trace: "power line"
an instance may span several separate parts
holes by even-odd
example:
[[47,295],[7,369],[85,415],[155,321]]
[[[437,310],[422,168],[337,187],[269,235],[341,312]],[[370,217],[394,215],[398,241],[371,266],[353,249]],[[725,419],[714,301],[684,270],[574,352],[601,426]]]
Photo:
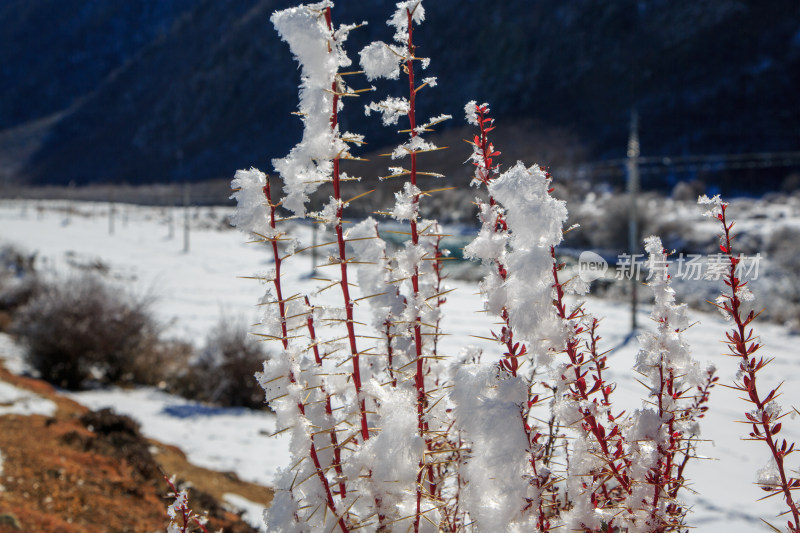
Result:
[[[760,152],[737,154],[718,154],[675,156],[657,156],[641,157],[637,158],[641,174],[664,174],[677,171],[702,170],[749,169],[764,168],[776,168],[800,166],[800,151],[788,152]],[[623,176],[627,173],[628,158],[620,158],[600,161],[579,165],[574,172],[575,177],[618,177]]]

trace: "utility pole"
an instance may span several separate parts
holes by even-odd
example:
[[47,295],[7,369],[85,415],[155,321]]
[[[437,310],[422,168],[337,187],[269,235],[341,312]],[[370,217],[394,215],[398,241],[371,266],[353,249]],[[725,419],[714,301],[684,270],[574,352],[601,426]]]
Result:
[[108,231],[109,235],[114,235],[115,229],[115,216],[116,212],[115,201],[115,197],[113,187],[110,192],[109,211],[109,224]]
[[183,186],[183,203],[184,225],[184,230],[183,234],[184,238],[183,243],[184,244],[183,251],[184,253],[188,253],[190,249],[190,239],[189,235],[190,231],[190,205],[191,201],[190,196],[190,186],[188,181],[184,181]]
[[627,188],[630,200],[629,217],[629,252],[631,264],[631,331],[635,332],[637,328],[637,290],[639,282],[635,274],[639,271],[634,266],[636,254],[639,247],[638,238],[638,219],[639,168],[640,146],[638,132],[638,112],[633,108],[631,115],[629,137],[627,151],[627,159],[628,175]]

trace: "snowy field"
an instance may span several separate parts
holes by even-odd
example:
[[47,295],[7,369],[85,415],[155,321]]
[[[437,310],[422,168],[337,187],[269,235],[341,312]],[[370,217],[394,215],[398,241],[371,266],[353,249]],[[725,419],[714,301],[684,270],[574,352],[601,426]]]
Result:
[[[240,233],[218,229],[226,209],[195,208],[187,253],[184,249],[180,211],[117,205],[111,234],[108,204],[74,203],[71,214],[54,208],[66,205],[58,202],[44,203],[3,201],[0,205],[0,246],[8,243],[37,256],[37,268],[48,275],[67,276],[88,265],[106,264],[109,277],[140,293],[156,297],[154,308],[168,335],[202,345],[206,334],[223,315],[253,322],[257,321],[256,303],[264,291],[258,282],[244,278],[270,268],[267,249],[248,243]],[[268,413],[216,408],[197,404],[150,389],[127,391],[113,389],[80,393],[71,396],[91,408],[108,406],[138,419],[145,435],[181,447],[195,464],[211,468],[234,471],[243,479],[269,485],[277,468],[287,463],[287,439],[269,436],[274,430],[274,421]],[[768,455],[765,445],[741,440],[749,426],[736,423],[750,407],[733,390],[718,385],[712,392],[709,413],[703,423],[703,443],[698,452],[709,459],[690,463],[687,471],[694,494],[683,494],[694,510],[688,521],[702,533],[768,531],[761,518],[778,525],[785,524],[785,518],[775,518],[784,506],[775,498],[757,503],[764,493],[754,485],[757,471],[766,464]],[[643,390],[631,370],[637,350],[636,341],[628,341],[630,317],[628,308],[589,297],[587,310],[602,318],[603,349],[614,349],[609,358],[609,377],[618,383],[615,406],[630,411],[640,407]],[[800,359],[796,356],[798,339],[780,326],[762,323],[756,327],[766,348],[763,355],[776,358],[759,376],[763,384],[773,386],[785,379],[781,401],[786,411],[800,404]],[[451,281],[443,330],[451,334],[443,339],[443,353],[456,354],[467,344],[481,344],[472,335],[487,335],[491,325],[481,310],[477,285]],[[722,355],[725,324],[720,314],[689,312],[697,324],[686,333],[696,359],[715,362],[722,384],[732,384],[737,362]],[[294,261],[283,283],[296,288],[309,283],[311,256],[302,256]],[[800,441],[800,420],[785,420],[782,437]],[[0,353],[12,354],[8,367],[23,371],[18,354],[6,348],[7,339],[0,339]],[[649,328],[648,308],[640,308],[639,323]],[[310,228],[298,227],[298,232],[310,243]],[[334,290],[320,294],[321,300],[338,297]],[[0,406],[3,394],[19,394],[0,385]],[[794,470],[798,465],[790,456],[789,466]],[[178,223],[170,230],[170,215]]]

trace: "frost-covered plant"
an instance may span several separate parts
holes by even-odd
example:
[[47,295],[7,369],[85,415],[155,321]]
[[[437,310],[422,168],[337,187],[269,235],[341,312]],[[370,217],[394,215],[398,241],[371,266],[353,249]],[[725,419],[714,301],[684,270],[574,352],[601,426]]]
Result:
[[207,521],[207,517],[196,514],[189,505],[188,500],[188,491],[185,489],[178,491],[175,484],[174,476],[171,478],[165,477],[164,479],[170,488],[171,492],[169,496],[174,498],[173,503],[168,506],[167,513],[170,521],[167,527],[167,533],[188,533],[191,531],[200,531],[203,533],[209,533],[206,527]]
[[649,407],[636,411],[632,416],[625,436],[630,446],[628,453],[632,478],[638,481],[631,492],[627,504],[632,507],[642,503],[639,521],[647,525],[645,530],[679,530],[684,527],[687,510],[676,501],[678,493],[685,483],[684,473],[687,463],[693,456],[699,429],[699,419],[703,417],[710,390],[718,380],[713,365],[701,370],[697,362],[692,359],[683,333],[690,325],[686,312],[686,305],[677,305],[668,270],[668,256],[658,236],[645,239],[645,249],[649,255],[648,266],[651,280],[649,284],[654,294],[654,306],[651,317],[656,324],[656,332],[643,334],[639,339],[641,346],[634,368],[645,379],[641,382],[647,387]]
[[[354,303],[351,297],[347,253],[342,217],[347,202],[342,200],[341,185],[349,179],[339,168],[339,160],[349,157],[349,143],[361,143],[362,136],[339,132],[338,119],[343,97],[356,94],[344,83],[338,69],[351,63],[341,46],[353,26],[333,28],[330,1],[276,12],[271,19],[301,64],[302,87],[299,112],[305,124],[303,140],[284,158],[273,162],[284,181],[286,196],[280,203],[298,216],[305,216],[308,197],[321,183],[332,182],[334,193],[329,202],[315,217],[324,224],[333,226],[336,234],[336,254],[331,256],[330,265],[339,267],[339,277],[326,280],[330,287],[339,285],[344,305],[336,309],[314,308],[308,297],[285,294],[281,281],[282,262],[294,253],[294,242],[279,230],[278,202],[273,202],[269,179],[258,170],[240,171],[234,181],[237,199],[242,207],[234,221],[238,226],[271,245],[276,268],[260,276],[270,287],[261,301],[266,309],[261,336],[280,341],[282,352],[267,364],[259,378],[278,417],[278,423],[286,429],[292,428],[296,465],[281,475],[272,513],[266,518],[271,530],[279,531],[291,529],[302,521],[309,527],[328,525],[348,532],[352,527],[352,507],[363,496],[349,491],[343,480],[354,472],[343,472],[341,454],[367,442],[370,437],[367,415],[367,402],[361,381],[362,365],[353,313]],[[317,330],[330,325],[345,325],[345,337],[317,339]],[[352,369],[348,374],[337,370],[348,360]],[[337,365],[323,365],[324,358],[336,359]],[[334,415],[332,397],[339,400],[338,412]],[[318,480],[319,484],[307,483],[311,478]],[[362,474],[356,470],[355,479]]]
[[258,409],[264,407],[263,390],[257,381],[250,379],[261,367],[264,360],[267,356],[264,346],[256,337],[248,335],[249,326],[243,322],[224,317],[207,333],[205,344],[195,355],[186,358],[179,370],[168,376],[168,386],[171,391],[194,400],[213,403],[217,405]]
[[[404,226],[408,241],[393,253],[381,237],[381,223],[373,218],[347,225],[345,184],[353,178],[340,171],[341,159],[356,159],[349,147],[363,143],[363,136],[338,129],[345,98],[360,94],[345,82],[351,62],[343,46],[352,26],[334,27],[330,0],[276,12],[271,19],[301,65],[300,115],[305,127],[302,141],[285,157],[272,162],[284,185],[280,200],[270,177],[256,169],[238,171],[232,183],[239,208],[233,222],[272,251],[274,268],[257,276],[266,286],[262,320],[255,333],[281,348],[257,376],[276,415],[279,431],[291,432],[291,462],[278,474],[275,498],[265,517],[269,531],[516,531],[653,532],[686,531],[687,506],[680,500],[709,393],[716,381],[713,368],[703,369],[692,359],[682,333],[689,326],[684,306],[676,305],[668,276],[667,256],[658,237],[648,238],[656,330],[643,336],[635,368],[649,392],[642,408],[628,415],[613,406],[614,384],[607,379],[607,356],[599,350],[599,322],[578,298],[588,287],[557,260],[555,249],[563,239],[566,205],[552,196],[552,177],[541,167],[516,163],[502,173],[489,135],[494,127],[487,105],[466,104],[467,121],[479,129],[473,140],[474,185],[487,188],[488,201],[478,200],[481,228],[464,253],[486,268],[481,290],[486,312],[498,320],[495,330],[476,335],[494,341],[496,349],[467,347],[458,357],[440,352],[441,320],[447,290],[442,272],[441,228],[436,221],[420,218],[420,203],[439,190],[426,184],[438,175],[419,169],[418,154],[439,149],[424,136],[448,115],[419,119],[416,99],[437,80],[419,77],[430,61],[417,56],[413,36],[426,16],[421,0],[400,1],[388,22],[395,34],[393,43],[373,42],[360,52],[361,67],[367,79],[402,80],[405,94],[367,103],[366,114],[379,113],[386,126],[400,125],[403,139],[390,153],[393,163],[384,179],[406,180],[386,213]],[[317,290],[304,295],[285,285],[281,273],[292,264],[299,247],[284,221],[307,217],[332,229],[336,239],[323,244],[328,256]],[[309,196],[323,183],[331,183],[334,193],[318,213],[307,211]],[[321,294],[337,291],[335,306]]]
[[[481,286],[487,311],[501,319],[501,330],[490,334],[503,351],[500,360],[489,359],[480,364],[466,365],[456,370],[454,391],[450,399],[455,403],[456,425],[463,433],[470,449],[463,462],[464,500],[480,530],[522,528],[548,531],[551,527],[546,498],[555,498],[548,460],[555,439],[551,431],[547,438],[534,426],[531,411],[541,401],[536,389],[535,357],[546,358],[551,354],[544,339],[551,338],[546,331],[561,337],[559,324],[552,307],[552,259],[550,249],[561,239],[561,225],[566,217],[564,205],[549,196],[549,176],[537,167],[526,168],[520,163],[501,176],[495,158],[500,155],[489,140],[488,133],[494,129],[488,106],[469,102],[465,108],[468,122],[479,127],[480,133],[474,136],[471,160],[476,168],[472,185],[486,186],[489,192],[489,202],[478,201],[482,226],[477,236],[465,249],[465,256],[482,261],[488,270]],[[527,225],[541,215],[542,224]],[[529,353],[528,344],[537,347]]]
[[764,442],[769,449],[770,455],[767,465],[758,472],[757,483],[769,496],[782,495],[792,518],[786,522],[789,533],[800,533],[800,504],[794,500],[792,491],[800,489],[800,478],[788,476],[785,460],[794,450],[795,444],[776,436],[782,429],[781,419],[786,416],[778,402],[780,384],[765,394],[759,391],[758,373],[772,360],[755,354],[763,347],[752,326],[758,314],[747,304],[754,299],[747,282],[743,279],[740,267],[741,257],[734,253],[732,229],[735,223],[727,219],[727,204],[717,196],[710,198],[704,195],[699,198],[699,204],[710,206],[705,215],[718,220],[723,227],[720,237],[720,251],[728,257],[728,266],[724,281],[726,288],[715,303],[725,317],[733,322],[732,329],[725,334],[730,356],[739,359],[739,370],[734,388],[743,393],[745,400],[753,405],[755,409],[745,413],[745,418],[742,422],[751,425],[750,439]]
[[422,517],[435,524],[437,500],[442,500],[445,471],[433,465],[434,460],[440,464],[447,464],[448,454],[433,456],[438,452],[452,448],[448,440],[448,428],[445,420],[428,406],[441,406],[442,389],[434,390],[439,373],[434,371],[440,314],[443,292],[437,251],[441,235],[438,222],[419,219],[419,205],[422,197],[435,191],[423,192],[419,186],[421,176],[439,176],[418,170],[418,154],[439,149],[432,143],[423,139],[423,135],[435,125],[452,117],[443,114],[424,122],[418,120],[416,109],[417,94],[425,87],[435,87],[437,78],[429,77],[418,83],[416,78],[417,62],[426,70],[430,59],[417,57],[414,42],[414,26],[424,20],[425,13],[421,0],[398,2],[394,16],[387,22],[395,28],[394,43],[373,42],[360,53],[362,67],[369,80],[381,77],[398,78],[401,65],[408,84],[408,97],[392,97],[366,105],[365,112],[380,111],[385,125],[396,124],[401,116],[408,119],[408,140],[395,148],[390,155],[393,160],[408,160],[408,166],[393,166],[385,179],[408,177],[402,191],[396,194],[396,203],[390,214],[399,221],[407,222],[410,239],[394,259],[389,284],[399,281],[401,290],[394,295],[401,298],[398,313],[386,314],[385,322],[402,326],[395,334],[408,339],[398,355],[410,365],[414,388],[418,438],[426,448],[417,463],[413,528],[419,530]]

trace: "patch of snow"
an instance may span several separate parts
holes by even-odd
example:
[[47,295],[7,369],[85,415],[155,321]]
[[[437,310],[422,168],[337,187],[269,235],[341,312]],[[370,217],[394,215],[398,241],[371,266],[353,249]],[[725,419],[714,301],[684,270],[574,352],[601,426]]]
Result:
[[[110,268],[110,276],[123,277],[137,290],[158,293],[154,310],[170,336],[200,342],[219,319],[220,312],[251,317],[258,314],[254,303],[263,288],[255,281],[238,279],[273,267],[263,246],[243,244],[245,239],[235,232],[192,227],[191,250],[183,254],[180,239],[169,238],[169,228],[158,208],[125,206],[129,222],[109,236],[107,219],[102,212],[95,216],[74,216],[67,225],[62,225],[63,215],[52,209],[44,209],[38,217],[20,218],[19,203],[7,202],[0,206],[2,241],[23,241],[28,249],[39,251],[39,267],[48,272],[70,273],[67,251],[101,257]],[[277,468],[288,464],[288,432],[269,439],[275,428],[271,413],[231,409],[218,409],[186,401],[152,389],[112,390],[72,394],[74,399],[92,408],[111,407],[140,421],[144,435],[181,447],[192,462],[214,469],[235,471],[242,479],[269,485]],[[748,433],[745,425],[735,423],[750,407],[734,390],[719,386],[712,390],[708,413],[701,423],[703,440],[697,453],[712,460],[691,460],[686,470],[693,493],[683,495],[693,510],[688,522],[705,533],[745,533],[760,527],[760,516],[770,521],[784,507],[777,498],[755,503],[764,494],[752,481],[769,457],[762,444],[740,440]],[[616,411],[641,409],[646,390],[634,380],[632,370],[640,346],[627,340],[630,328],[629,307],[589,296],[586,309],[602,319],[600,351],[610,350],[606,377],[619,385],[614,394]],[[441,354],[458,354],[467,339],[491,355],[494,345],[472,336],[485,336],[492,328],[492,321],[483,310],[476,285],[451,280],[442,328],[452,335],[441,339]],[[762,322],[756,328],[774,361],[758,374],[765,384],[788,383],[782,388],[784,405],[800,407],[800,387],[795,386],[800,364],[796,356],[797,339],[783,327]],[[700,362],[711,361],[719,368],[720,382],[731,385],[737,370],[736,362],[721,354],[726,323],[719,315],[688,310],[689,322],[702,321],[683,332],[693,354]],[[766,236],[786,225],[800,228],[800,205],[788,204],[785,218],[749,219],[737,215],[737,229],[757,231]],[[284,272],[285,282],[297,291],[305,290],[311,265],[310,256],[297,256],[292,270]],[[697,224],[692,211],[668,210],[667,216],[695,221],[695,229],[712,239],[717,230],[715,221]],[[782,430],[788,440],[800,440],[800,424],[787,420]],[[311,242],[310,226],[296,225],[290,231],[305,242]],[[650,307],[639,306],[639,323],[652,330],[655,325],[648,318]],[[8,336],[0,334],[0,353],[9,368]],[[319,294],[320,306],[337,304],[333,290]],[[97,211],[102,204],[70,203],[79,211]],[[0,397],[10,392],[31,394],[2,386]],[[791,471],[798,467],[794,455],[789,457]],[[58,204],[38,201],[44,207]]]
[[55,403],[27,390],[16,387],[8,383],[0,381],[0,416],[13,414],[20,415],[37,415],[51,416],[55,413],[56,407]]
[[276,470],[284,466],[289,456],[289,435],[280,435],[270,438],[275,429],[275,417],[271,413],[241,408],[222,408],[189,401],[153,388],[144,387],[130,390],[112,389],[77,392],[68,395],[74,400],[92,409],[110,408],[118,413],[130,416],[140,423],[142,432],[146,437],[179,447],[193,464],[218,471],[233,471],[242,479],[269,487]]
[[5,333],[0,333],[0,361],[9,372],[19,375],[30,373],[31,369],[25,360],[25,349],[9,335]]
[[242,519],[252,527],[256,528],[260,531],[265,532],[266,528],[263,517],[265,505],[254,502],[234,493],[224,493],[223,498],[234,510],[234,512],[242,512]]

